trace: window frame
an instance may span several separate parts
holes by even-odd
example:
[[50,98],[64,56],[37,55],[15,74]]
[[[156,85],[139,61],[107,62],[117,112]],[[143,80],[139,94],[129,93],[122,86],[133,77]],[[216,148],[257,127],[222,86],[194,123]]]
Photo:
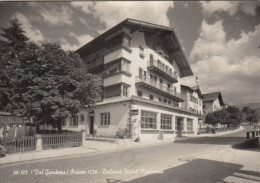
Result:
[[103,126],[109,126],[110,124],[110,112],[106,112],[104,113],[100,113],[100,125]]
[[172,115],[166,114],[161,114],[160,127],[160,129],[165,130],[173,130],[172,127]]
[[155,112],[146,111],[142,110],[141,113],[141,129],[145,129],[150,130],[148,129],[152,130],[157,129],[157,113]]

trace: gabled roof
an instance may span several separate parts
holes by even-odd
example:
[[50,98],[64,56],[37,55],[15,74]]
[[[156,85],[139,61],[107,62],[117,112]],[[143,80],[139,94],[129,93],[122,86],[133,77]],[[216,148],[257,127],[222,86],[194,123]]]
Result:
[[221,92],[212,92],[214,93],[202,94],[203,98],[204,97],[203,101],[213,101],[217,99],[218,98],[220,102],[220,105],[223,106],[224,106],[224,103],[222,97]]
[[167,41],[169,41],[169,44],[167,44],[168,49],[171,50],[172,55],[169,57],[173,58],[180,69],[181,75],[180,77],[184,77],[193,75],[193,73],[191,69],[187,59],[182,49],[179,41],[173,28],[168,27],[142,21],[131,19],[128,18],[123,21],[105,32],[94,39],[77,50],[75,51],[81,55],[83,55],[94,50],[92,49],[103,44],[105,40],[106,37],[119,30],[123,28],[123,27],[127,27],[130,28],[131,32],[138,31],[145,32],[154,33],[154,35],[161,34],[167,34]]
[[193,86],[193,87],[182,84],[181,83],[181,87],[187,88],[188,89],[193,92],[195,92],[196,91],[201,98],[204,98],[202,94],[201,95],[201,91],[199,87],[200,86]]

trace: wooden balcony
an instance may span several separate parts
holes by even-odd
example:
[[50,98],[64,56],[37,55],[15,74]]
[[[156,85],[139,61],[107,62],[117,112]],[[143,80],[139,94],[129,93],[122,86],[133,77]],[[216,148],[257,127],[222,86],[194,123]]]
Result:
[[148,65],[147,68],[151,71],[161,76],[162,77],[163,77],[167,80],[174,83],[178,82],[178,78],[177,75],[164,65],[158,62],[158,61],[152,60],[154,61],[148,61]]
[[135,80],[136,86],[140,86],[141,87],[148,90],[153,91],[153,92],[163,96],[171,98],[176,101],[178,102],[182,102],[184,101],[184,97],[179,93],[178,93],[172,89],[167,87],[167,86],[161,84],[149,78],[142,76],[136,76]]

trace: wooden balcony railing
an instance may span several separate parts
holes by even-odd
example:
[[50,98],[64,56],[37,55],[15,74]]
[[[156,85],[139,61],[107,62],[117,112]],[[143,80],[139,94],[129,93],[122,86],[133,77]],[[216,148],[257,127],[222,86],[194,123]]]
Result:
[[176,73],[172,72],[171,70],[161,63],[157,61],[153,60],[149,60],[151,61],[148,61],[148,66],[147,66],[148,68],[164,77],[166,79],[172,82],[178,82],[178,78]]
[[184,100],[184,97],[179,93],[170,88],[151,79],[143,76],[136,76],[135,80],[136,84],[142,87],[153,91],[162,95],[164,95],[172,98],[173,97],[176,101],[181,102],[185,101]]

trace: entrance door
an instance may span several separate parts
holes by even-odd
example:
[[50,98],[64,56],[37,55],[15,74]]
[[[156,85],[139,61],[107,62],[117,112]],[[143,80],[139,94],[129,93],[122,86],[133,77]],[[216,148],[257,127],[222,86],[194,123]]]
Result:
[[89,119],[89,134],[93,134],[94,126],[94,116],[90,116]]
[[182,136],[183,124],[183,118],[181,117],[176,117],[177,129],[177,136],[180,137]]

